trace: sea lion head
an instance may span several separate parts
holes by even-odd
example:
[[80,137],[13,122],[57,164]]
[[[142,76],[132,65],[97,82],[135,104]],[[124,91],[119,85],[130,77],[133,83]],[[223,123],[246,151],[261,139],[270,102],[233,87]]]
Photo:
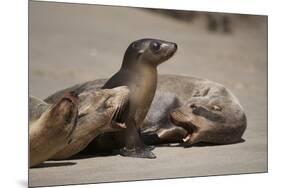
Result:
[[175,43],[165,41],[156,39],[142,39],[135,41],[130,44],[125,53],[123,62],[122,66],[124,67],[124,66],[128,67],[133,66],[139,63],[144,63],[149,65],[156,66],[167,60],[174,55],[174,54],[177,50],[177,44]]
[[198,143],[228,144],[240,142],[243,134],[246,128],[247,123],[245,114],[241,106],[236,98],[224,88],[220,87],[219,95],[201,95],[195,94],[187,103],[180,107],[173,110],[170,114],[171,121],[177,126],[184,128],[187,132],[183,139],[184,145],[189,146]]
[[100,134],[101,133],[115,131],[126,128],[125,124],[122,122],[117,122],[116,120],[117,118],[123,110],[128,101],[129,97],[129,90],[127,86],[122,86],[111,89],[103,89],[93,92],[85,92],[79,95],[81,108],[79,108],[79,114],[78,119],[79,117],[78,125],[88,126],[92,127],[90,130],[97,132],[98,129]]

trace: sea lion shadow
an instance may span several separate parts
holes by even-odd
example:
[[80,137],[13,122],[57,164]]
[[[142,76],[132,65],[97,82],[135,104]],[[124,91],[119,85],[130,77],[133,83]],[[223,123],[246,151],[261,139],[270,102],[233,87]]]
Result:
[[66,166],[75,165],[78,163],[74,162],[63,162],[51,161],[47,161],[49,162],[45,162],[37,166],[33,167],[34,168],[42,168],[57,167]]
[[244,143],[245,141],[245,140],[241,138],[242,139],[237,142],[229,144],[220,144],[210,143],[202,142],[190,145],[184,145],[184,143],[169,143],[159,144],[155,146],[157,147],[178,147],[185,148],[200,147],[211,147],[218,146],[231,145],[240,143]]
[[74,160],[87,159],[92,158],[105,157],[109,157],[119,155],[119,152],[115,151],[117,152],[112,151],[114,152],[102,153],[96,153],[88,154],[80,153],[71,157],[68,159],[65,160]]
[[232,145],[240,143],[244,143],[245,141],[245,140],[241,138],[242,139],[234,143],[224,144],[220,144],[210,143],[202,142],[191,145],[184,146],[184,148],[199,147],[208,147],[221,146],[228,145]]

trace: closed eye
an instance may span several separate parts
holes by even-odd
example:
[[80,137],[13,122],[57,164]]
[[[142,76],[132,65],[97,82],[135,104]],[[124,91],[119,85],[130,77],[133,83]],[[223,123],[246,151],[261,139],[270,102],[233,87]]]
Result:
[[222,108],[221,107],[217,105],[213,105],[211,108],[212,110],[217,111],[222,111]]
[[201,116],[209,120],[216,122],[223,123],[225,122],[225,118],[222,116],[216,113],[210,111],[202,107],[198,107],[196,108],[191,112],[196,115]]

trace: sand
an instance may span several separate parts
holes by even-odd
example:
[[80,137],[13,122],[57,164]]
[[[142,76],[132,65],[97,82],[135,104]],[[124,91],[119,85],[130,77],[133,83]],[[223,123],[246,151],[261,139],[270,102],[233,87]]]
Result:
[[40,168],[29,169],[29,186],[38,186],[121,181],[168,178],[263,172],[267,172],[267,17],[251,16],[246,17],[238,16],[233,17],[233,31],[230,35],[217,32],[213,33],[206,30],[205,18],[203,14],[192,22],[182,22],[169,17],[147,11],[128,8],[88,5],[63,4],[40,2],[30,2],[29,29],[29,93],[40,98],[44,98],[59,90],[82,82],[99,78],[108,78],[119,69],[124,52],[130,42],[143,37],[164,39],[176,42],[179,48],[175,56],[170,60],[159,67],[159,74],[168,74],[186,75],[206,78],[221,83],[231,90],[237,96],[245,110],[248,122],[248,126],[243,138],[245,142],[231,145],[184,148],[178,147],[157,147],[154,151],[158,158],[153,160],[122,157],[118,155],[114,156],[90,157],[81,159],[58,161],[48,161]]

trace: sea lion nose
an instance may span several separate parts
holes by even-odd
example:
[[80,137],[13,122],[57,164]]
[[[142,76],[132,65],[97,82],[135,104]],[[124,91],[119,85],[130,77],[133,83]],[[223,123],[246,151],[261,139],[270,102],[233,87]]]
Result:
[[174,48],[177,49],[177,45],[178,44],[174,43]]

